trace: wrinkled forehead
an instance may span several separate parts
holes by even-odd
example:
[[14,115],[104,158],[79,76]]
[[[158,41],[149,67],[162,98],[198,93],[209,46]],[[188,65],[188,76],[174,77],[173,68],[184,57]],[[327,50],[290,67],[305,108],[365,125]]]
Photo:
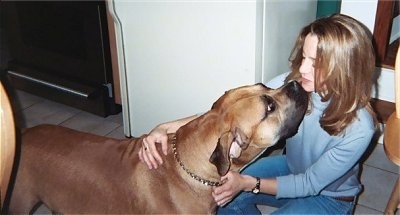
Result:
[[223,110],[227,108],[239,100],[241,100],[249,97],[253,97],[257,95],[261,95],[266,93],[270,91],[270,89],[261,83],[259,84],[248,86],[244,86],[226,91],[224,95],[222,96],[213,104],[212,109],[221,110]]

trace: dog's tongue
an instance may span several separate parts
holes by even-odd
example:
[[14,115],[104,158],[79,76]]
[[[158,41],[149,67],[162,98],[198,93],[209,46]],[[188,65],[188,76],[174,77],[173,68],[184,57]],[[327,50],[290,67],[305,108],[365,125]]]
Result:
[[238,141],[234,141],[231,145],[229,154],[231,159],[234,158],[238,158],[240,156],[241,152],[241,148],[237,142]]

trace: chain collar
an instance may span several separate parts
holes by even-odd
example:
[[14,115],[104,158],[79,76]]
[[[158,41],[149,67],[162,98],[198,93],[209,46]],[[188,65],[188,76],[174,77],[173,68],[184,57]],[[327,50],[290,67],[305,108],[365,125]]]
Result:
[[176,136],[174,136],[172,140],[172,147],[175,159],[187,174],[188,174],[194,179],[200,182],[205,185],[210,186],[218,186],[222,185],[222,183],[217,181],[211,181],[203,178],[195,174],[185,167],[183,163],[181,161],[177,152],[176,145]]

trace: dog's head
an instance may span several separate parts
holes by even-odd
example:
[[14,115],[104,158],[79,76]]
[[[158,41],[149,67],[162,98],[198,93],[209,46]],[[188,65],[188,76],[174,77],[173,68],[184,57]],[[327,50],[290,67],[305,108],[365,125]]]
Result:
[[308,95],[298,82],[293,81],[275,90],[268,88],[262,84],[241,87],[234,89],[228,91],[214,103],[209,113],[214,115],[214,122],[218,121],[216,130],[218,130],[220,135],[209,161],[216,166],[219,174],[224,176],[229,169],[237,170],[254,159],[259,155],[268,147],[273,145],[281,139],[293,136],[297,131],[299,125],[303,118],[308,106]]

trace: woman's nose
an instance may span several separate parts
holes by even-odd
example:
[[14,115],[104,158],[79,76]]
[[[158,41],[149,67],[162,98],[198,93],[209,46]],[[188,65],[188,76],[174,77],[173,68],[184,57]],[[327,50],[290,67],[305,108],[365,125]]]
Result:
[[313,70],[313,63],[310,59],[309,61],[307,58],[303,60],[299,70],[301,74],[302,72],[302,74],[311,73]]

